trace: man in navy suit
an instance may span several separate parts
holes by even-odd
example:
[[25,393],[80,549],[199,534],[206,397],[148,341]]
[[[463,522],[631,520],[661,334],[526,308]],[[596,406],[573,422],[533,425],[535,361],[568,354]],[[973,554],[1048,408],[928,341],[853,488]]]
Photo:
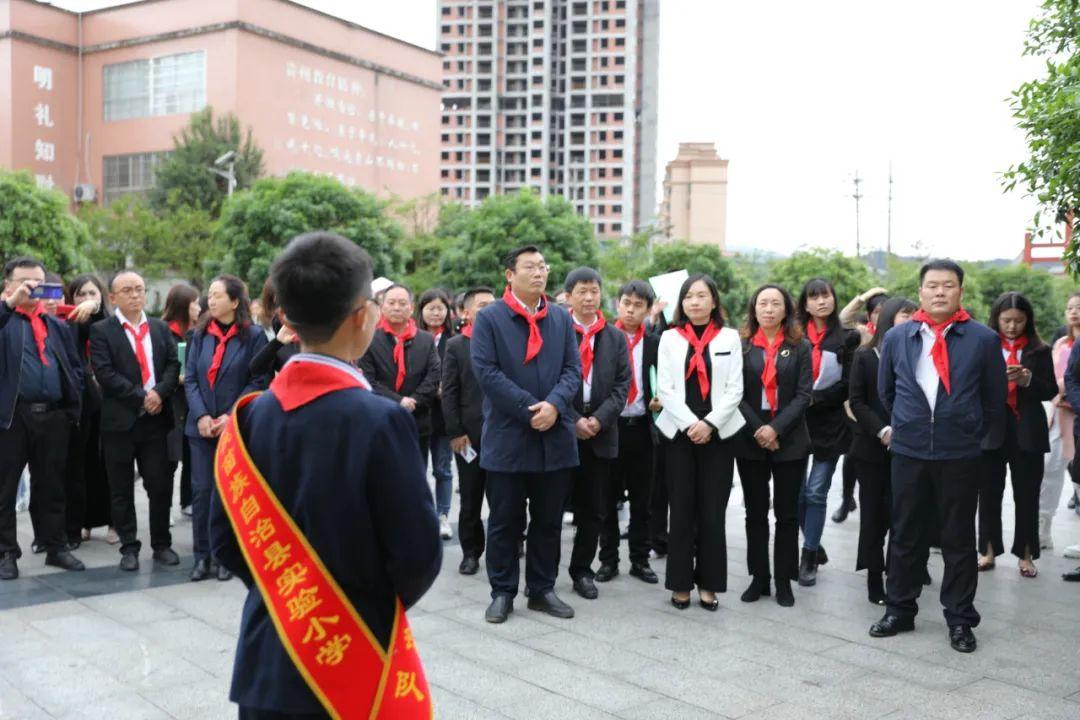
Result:
[[964,271],[951,260],[935,260],[920,268],[920,308],[907,323],[894,327],[885,334],[878,374],[879,395],[892,417],[884,435],[892,455],[892,516],[886,614],[869,629],[872,637],[887,637],[913,629],[925,569],[927,521],[925,507],[936,507],[940,523],[942,556],[946,567],[940,595],[952,647],[959,652],[973,652],[977,642],[972,630],[981,620],[974,606],[977,583],[975,519],[979,485],[979,461],[984,437],[1000,437],[1007,395],[1006,369],[998,334],[974,320],[961,308]]
[[[238,412],[239,428],[254,465],[382,650],[386,653],[394,626],[397,597],[407,609],[416,603],[431,586],[441,566],[442,552],[438,521],[420,455],[415,424],[407,408],[375,393],[354,364],[371,344],[380,310],[371,299],[372,264],[369,255],[349,240],[329,233],[315,232],[294,238],[272,266],[270,278],[287,325],[298,334],[302,351],[291,358],[264,393]],[[212,493],[210,530],[213,555],[247,584],[229,699],[239,704],[241,720],[328,716],[286,649],[261,589],[255,584],[219,492]],[[313,625],[313,636],[329,636],[340,617],[321,617],[322,625]],[[370,698],[359,698],[351,709],[368,714]],[[348,652],[360,652],[366,640],[355,636]]]
[[527,607],[562,618],[573,618],[573,609],[561,601],[553,590],[559,561],[562,510],[570,488],[570,471],[579,464],[571,407],[582,380],[577,340],[569,314],[544,296],[549,270],[539,249],[530,245],[511,251],[505,258],[506,289],[501,300],[479,312],[475,320],[470,353],[474,372],[484,396],[480,465],[487,473],[487,493],[490,510],[487,545],[487,567],[493,600],[485,614],[487,622],[503,623],[512,611],[519,580],[518,542],[524,530],[526,503],[529,511],[526,566]]

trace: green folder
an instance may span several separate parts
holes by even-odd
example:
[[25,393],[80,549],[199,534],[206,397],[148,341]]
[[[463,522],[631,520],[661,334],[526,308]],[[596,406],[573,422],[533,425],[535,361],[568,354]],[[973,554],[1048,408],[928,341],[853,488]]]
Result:
[[[654,396],[656,395],[657,383],[657,375],[656,366],[649,367],[650,379],[650,385],[653,390]],[[655,421],[660,413],[657,412],[652,414]],[[646,400],[646,406],[651,399],[650,398]]]
[[186,354],[186,342],[179,342],[177,346],[178,353],[178,357],[180,364],[180,375],[181,379],[184,375],[184,373]]

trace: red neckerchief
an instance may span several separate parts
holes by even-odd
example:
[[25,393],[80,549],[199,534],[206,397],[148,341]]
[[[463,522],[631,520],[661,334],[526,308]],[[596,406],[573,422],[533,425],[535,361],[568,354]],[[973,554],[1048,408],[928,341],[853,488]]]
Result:
[[[641,324],[633,336],[627,335],[631,382],[630,388],[628,393],[626,405],[629,406],[635,402],[639,393],[634,356],[634,350],[643,338],[645,334],[645,329],[644,324]],[[621,319],[615,323],[616,327],[626,333],[625,329]]]
[[812,346],[812,366],[813,380],[816,382],[820,375],[822,355],[821,344],[828,333],[829,329],[826,325],[825,330],[819,331],[815,323],[812,318],[807,325],[807,337]]
[[540,353],[543,343],[543,339],[538,326],[538,321],[546,317],[550,304],[546,296],[541,298],[541,306],[535,314],[530,314],[514,296],[508,284],[503,293],[502,299],[511,311],[525,319],[529,327],[529,336],[527,342],[524,364],[527,364]]
[[[1006,361],[1007,365],[1019,365],[1020,362],[1018,353],[1028,345],[1029,340],[1026,335],[1022,335],[1014,341],[1010,341],[1002,335],[999,334],[1001,341],[1001,347],[1009,353]],[[1007,405],[1016,417],[1019,417],[1018,400],[1018,387],[1016,381],[1009,381],[1008,386]]]
[[43,303],[39,301],[32,309],[28,311],[21,307],[16,308],[15,312],[28,318],[41,363],[45,366],[49,366],[46,350],[46,342],[48,335],[48,330],[46,322],[44,319],[45,311]]
[[170,330],[178,339],[183,340],[185,334],[181,331],[181,327],[178,321],[174,320],[167,323]]
[[123,327],[131,336],[134,342],[134,347],[136,358],[140,368],[142,384],[145,386],[149,380],[151,375],[150,370],[143,343],[143,341],[149,332],[150,327],[148,322],[143,322],[137,329],[127,322],[123,322]]
[[872,321],[868,321],[865,325],[868,333],[872,336],[876,334],[876,324]]
[[687,322],[675,330],[693,347],[693,353],[688,366],[685,379],[689,379],[696,370],[702,400],[707,399],[710,388],[710,383],[704,357],[705,351],[709,344],[721,331],[712,321],[707,325],[700,338],[696,334],[691,323]]
[[404,383],[406,375],[405,343],[417,336],[416,320],[410,319],[402,333],[398,334],[394,331],[385,316],[380,319],[378,328],[391,336],[394,340],[393,359],[396,365],[395,392],[400,391]]
[[771,344],[767,338],[763,330],[759,327],[751,342],[755,346],[762,348],[764,355],[764,366],[761,377],[761,383],[773,417],[775,417],[778,406],[778,382],[776,360],[778,352],[785,339],[785,335],[782,329],[778,331]]
[[969,321],[971,316],[964,310],[960,309],[942,323],[936,325],[924,310],[920,309],[911,317],[911,321],[926,323],[934,333],[935,337],[930,354],[935,368],[947,394],[951,394],[951,387],[949,371],[949,364],[947,344],[945,338],[945,330],[954,323]]
[[331,359],[307,354],[299,354],[290,359],[272,381],[269,388],[287,413],[334,391],[358,387],[367,390],[372,389],[358,369],[346,367]]
[[575,320],[573,324],[575,330],[581,338],[579,345],[579,353],[581,361],[583,380],[588,380],[594,359],[594,350],[592,344],[593,339],[606,325],[606,320],[601,311],[599,312],[597,318],[588,330],[585,329]]
[[207,377],[210,388],[213,388],[216,382],[216,377],[221,366],[226,350],[227,344],[230,340],[238,335],[239,330],[238,323],[234,322],[227,332],[222,332],[220,325],[216,319],[212,319],[206,326],[206,332],[210,335],[218,339],[212,358],[211,364],[207,372]]
[[462,327],[459,334],[471,339],[473,335],[473,326],[472,321]]

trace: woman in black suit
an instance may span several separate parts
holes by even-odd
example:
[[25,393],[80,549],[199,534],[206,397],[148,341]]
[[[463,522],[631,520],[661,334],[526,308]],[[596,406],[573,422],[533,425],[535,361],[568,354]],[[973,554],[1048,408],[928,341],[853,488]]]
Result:
[[[175,423],[167,435],[167,450],[170,469],[170,477],[174,478],[178,465],[181,469],[179,500],[182,514],[190,516],[192,492],[191,481],[191,464],[190,445],[183,432],[188,410],[185,392],[175,392],[171,398],[171,405]],[[170,288],[161,318],[167,325],[177,345],[184,344],[185,353],[191,341],[193,330],[199,319],[200,309],[197,289],[186,283],[178,283]],[[182,362],[181,382],[182,383],[184,363]]]
[[886,332],[894,326],[907,321],[919,306],[904,298],[890,298],[882,307],[874,334],[868,343],[856,351],[853,358],[849,382],[849,403],[856,420],[852,442],[847,458],[854,462],[859,479],[859,506],[860,524],[856,570],[867,569],[868,600],[873,604],[884,605],[886,600],[883,577],[886,567],[884,541],[890,527],[891,509],[891,460],[888,449],[891,438],[890,415],[881,401],[877,386],[877,379],[880,347]]
[[988,325],[999,334],[1006,363],[1008,386],[1006,420],[1003,437],[987,437],[983,443],[983,482],[979,494],[979,549],[986,552],[979,562],[979,571],[993,569],[995,556],[1004,552],[1002,534],[1001,507],[1007,464],[1010,472],[1015,506],[1015,531],[1011,552],[1019,558],[1019,570],[1022,577],[1033,578],[1038,574],[1033,561],[1041,555],[1038,534],[1038,511],[1045,453],[1049,452],[1049,426],[1042,402],[1052,400],[1058,392],[1050,347],[1041,340],[1036,329],[1033,308],[1029,300],[1016,291],[1002,294],[993,304]]
[[[432,404],[430,452],[436,485],[435,490],[437,510],[440,520],[440,536],[445,540],[453,538],[449,519],[453,490],[452,453],[442,411],[440,387],[439,395]],[[440,365],[445,357],[447,342],[453,334],[453,322],[451,317],[449,296],[443,289],[433,288],[421,294],[418,303],[416,317],[419,326],[433,335]]]
[[736,459],[746,507],[747,559],[752,582],[740,598],[746,603],[770,594],[769,539],[769,479],[774,483],[773,511],[776,522],[774,549],[777,603],[788,608],[795,603],[790,582],[798,578],[798,501],[812,447],[805,417],[811,398],[813,380],[810,344],[804,339],[791,295],[780,286],[769,284],[758,288],[750,298],[746,324],[743,330],[743,371],[744,391],[740,409],[747,425],[738,436]]

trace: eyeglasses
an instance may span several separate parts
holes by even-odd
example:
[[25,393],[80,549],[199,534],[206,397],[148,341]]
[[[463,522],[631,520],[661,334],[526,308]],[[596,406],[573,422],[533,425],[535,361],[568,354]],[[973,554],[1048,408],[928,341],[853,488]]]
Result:
[[124,287],[116,291],[117,294],[125,296],[135,296],[133,297],[144,296],[146,293],[146,287]]

